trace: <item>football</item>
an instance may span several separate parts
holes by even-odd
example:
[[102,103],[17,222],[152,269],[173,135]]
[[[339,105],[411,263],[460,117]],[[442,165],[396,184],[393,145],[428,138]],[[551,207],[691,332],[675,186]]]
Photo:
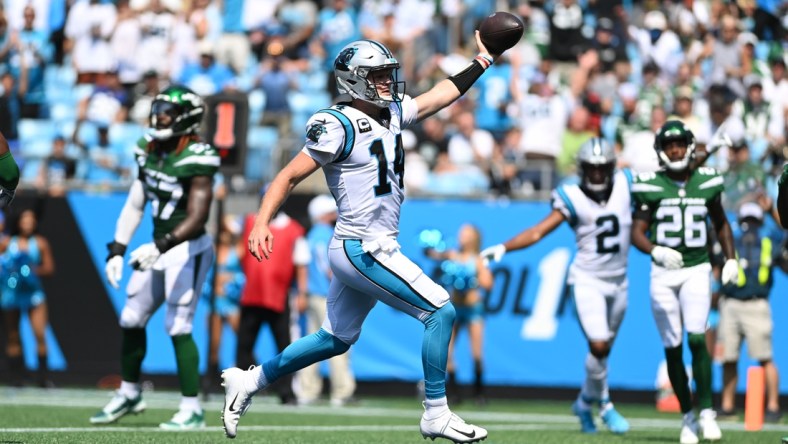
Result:
[[484,45],[491,54],[500,54],[517,44],[522,36],[524,31],[524,25],[520,18],[508,12],[498,11],[490,15],[483,20],[479,27],[479,31],[481,40]]

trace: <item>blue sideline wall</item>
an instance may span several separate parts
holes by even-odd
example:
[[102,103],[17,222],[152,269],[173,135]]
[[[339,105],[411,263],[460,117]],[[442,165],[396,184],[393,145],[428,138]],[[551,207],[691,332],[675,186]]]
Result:
[[[485,379],[487,384],[557,387],[578,387],[583,380],[586,343],[576,319],[574,303],[567,296],[564,280],[574,252],[574,235],[565,223],[541,243],[526,250],[507,254],[501,263],[493,265],[495,285],[486,300],[487,310],[484,349]],[[438,229],[443,233],[450,247],[455,246],[457,230],[464,223],[472,223],[481,229],[485,246],[504,241],[544,217],[550,210],[549,204],[541,202],[447,201],[408,199],[402,209],[400,241],[404,252],[428,273],[433,274],[438,264],[424,256],[417,237],[423,229]],[[649,390],[654,388],[657,370],[663,358],[662,346],[650,311],[649,294],[649,259],[632,248],[628,273],[630,285],[629,307],[611,356],[609,376],[611,388]],[[415,382],[421,378],[421,342],[423,327],[419,322],[379,303],[367,319],[359,342],[351,349],[353,370],[359,380],[383,380],[396,379]],[[102,276],[106,254],[105,244],[112,239],[116,218],[125,200],[125,194],[101,195],[71,193],[68,201],[95,267],[90,273]],[[171,343],[164,331],[163,309],[158,311],[148,325],[148,354],[143,365],[144,372],[175,374],[175,363]],[[788,282],[785,275],[777,271],[771,299],[774,316],[778,321],[788,310]],[[467,335],[463,332],[457,345],[458,380],[468,383],[472,378],[472,366]],[[200,349],[203,372],[207,347],[207,303],[201,302],[195,318],[194,335]],[[103,286],[117,317],[126,299],[123,290],[131,272],[127,266],[120,290],[113,289],[103,280]],[[220,355],[220,366],[233,365],[235,338],[230,329],[226,329]],[[274,343],[268,331],[264,328],[256,349],[257,358],[264,359],[274,354]],[[146,215],[128,251],[149,240],[152,230],[150,218]],[[49,360],[53,368],[67,371],[82,367],[55,353]],[[774,344],[788,341],[788,328],[784,322],[775,322]],[[788,355],[775,347],[778,368],[788,368]],[[741,375],[752,364],[743,349]],[[714,373],[716,390],[720,388],[720,368],[717,364]],[[31,350],[32,336],[27,330],[24,336],[26,348]],[[788,378],[781,378],[781,393],[788,393]],[[690,355],[685,346],[685,361],[689,362]],[[745,382],[742,376],[739,388],[743,390]],[[105,332],[116,338],[118,332]]]

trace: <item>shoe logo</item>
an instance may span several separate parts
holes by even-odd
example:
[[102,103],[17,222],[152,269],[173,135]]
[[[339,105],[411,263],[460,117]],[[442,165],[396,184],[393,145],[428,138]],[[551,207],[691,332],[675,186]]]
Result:
[[234,403],[236,402],[238,395],[237,393],[235,397],[229,407],[229,411],[233,413],[236,411],[237,411],[234,407]]
[[469,438],[474,438],[476,435],[475,430],[472,430],[471,433],[464,432],[453,427],[451,427],[451,429]]

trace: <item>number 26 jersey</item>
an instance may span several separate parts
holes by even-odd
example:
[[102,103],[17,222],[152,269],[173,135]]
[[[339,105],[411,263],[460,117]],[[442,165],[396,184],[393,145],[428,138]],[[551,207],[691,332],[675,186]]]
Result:
[[707,225],[708,211],[707,205],[720,197],[723,190],[723,178],[714,168],[702,167],[692,172],[686,183],[678,183],[669,178],[664,172],[642,173],[635,177],[632,187],[635,212],[650,214],[649,238],[652,243],[677,250],[683,255],[684,268],[709,262]]
[[403,128],[416,120],[418,111],[415,100],[406,95],[402,102],[390,103],[388,111],[390,118],[388,128],[366,114],[350,106],[336,105],[319,111],[310,118],[306,126],[307,134],[303,152],[321,164],[330,190],[337,203],[338,217],[334,236],[339,239],[357,239],[369,241],[384,237],[396,238],[398,231],[400,208],[404,198],[404,153],[400,133]]

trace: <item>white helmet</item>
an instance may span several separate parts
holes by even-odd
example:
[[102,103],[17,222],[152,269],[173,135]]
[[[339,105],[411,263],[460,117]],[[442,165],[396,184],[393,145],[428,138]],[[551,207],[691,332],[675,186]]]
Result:
[[[334,72],[339,92],[360,100],[365,101],[379,107],[388,107],[390,103],[401,101],[405,87],[404,82],[397,81],[397,71],[400,65],[391,52],[381,43],[371,40],[359,40],[346,45],[335,59]],[[389,92],[391,97],[381,97],[378,93],[376,86],[367,79],[371,71],[391,69]]]
[[[587,141],[580,147],[577,155],[578,173],[580,180],[580,187],[586,194],[595,196],[601,199],[606,199],[612,187],[616,161],[616,157],[614,149],[606,140],[596,137]],[[599,173],[591,173],[591,168],[596,169],[601,169],[603,174],[599,177]]]

